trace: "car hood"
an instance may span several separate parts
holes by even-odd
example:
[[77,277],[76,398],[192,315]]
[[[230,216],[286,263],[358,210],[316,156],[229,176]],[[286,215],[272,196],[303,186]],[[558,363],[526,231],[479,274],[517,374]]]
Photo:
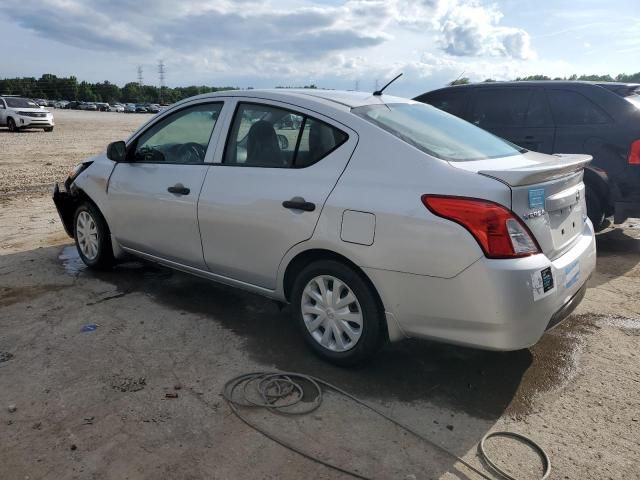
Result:
[[19,111],[29,112],[40,113],[50,113],[48,110],[40,108],[34,108],[10,107],[12,110]]

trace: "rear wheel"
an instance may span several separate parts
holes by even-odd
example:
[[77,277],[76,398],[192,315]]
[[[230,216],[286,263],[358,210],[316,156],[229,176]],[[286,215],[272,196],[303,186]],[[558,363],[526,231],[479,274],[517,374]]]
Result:
[[354,269],[338,261],[332,260],[321,260],[312,263],[301,271],[295,281],[292,294],[293,313],[305,340],[312,350],[323,358],[333,363],[344,366],[357,364],[371,358],[384,343],[384,313],[373,287]]
[[110,233],[106,222],[101,214],[95,206],[89,202],[85,202],[77,208],[74,218],[74,236],[76,245],[79,255],[85,264],[91,268],[98,269],[109,269],[115,263],[111,244]]
[[15,122],[13,118],[8,118],[7,121],[7,126],[10,132],[17,132],[18,130],[18,129]]
[[54,129],[54,127],[47,127],[43,129],[45,130],[43,131],[48,132],[52,132]]
[[587,209],[587,214],[593,225],[595,230],[598,231],[602,229],[604,225],[604,219],[605,217],[603,205],[603,200],[600,196],[597,191],[587,184],[585,188]]

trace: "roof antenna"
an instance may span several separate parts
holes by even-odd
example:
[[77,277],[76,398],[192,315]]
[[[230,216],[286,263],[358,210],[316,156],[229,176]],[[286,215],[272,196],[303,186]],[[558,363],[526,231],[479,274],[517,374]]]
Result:
[[380,89],[373,92],[373,95],[376,96],[381,96],[383,92],[388,86],[394,82],[400,77],[404,74],[401,73],[399,74]]

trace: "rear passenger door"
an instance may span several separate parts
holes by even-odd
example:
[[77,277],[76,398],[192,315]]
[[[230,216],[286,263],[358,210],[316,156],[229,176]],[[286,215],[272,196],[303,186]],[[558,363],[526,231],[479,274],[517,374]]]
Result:
[[343,125],[310,111],[275,102],[238,99],[233,117],[229,121],[226,144],[222,142],[216,153],[216,159],[207,174],[198,203],[198,215],[205,261],[209,269],[217,275],[269,289],[275,289],[278,266],[286,252],[295,245],[311,237],[325,201],[344,170],[357,143],[357,134]]
[[478,126],[508,140],[513,143],[529,150],[552,154],[555,130],[546,97],[542,88],[522,87],[514,87],[489,87],[475,88],[471,96],[468,120]]

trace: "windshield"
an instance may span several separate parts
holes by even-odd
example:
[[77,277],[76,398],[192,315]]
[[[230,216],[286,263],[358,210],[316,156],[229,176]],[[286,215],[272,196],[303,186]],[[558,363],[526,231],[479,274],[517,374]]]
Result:
[[447,161],[469,161],[511,156],[526,151],[467,122],[431,106],[419,103],[395,104],[372,105],[354,108],[352,112],[379,127],[428,154]]
[[22,98],[8,97],[4,97],[4,101],[5,100],[8,107],[13,108],[39,108],[39,105],[33,101],[28,99]]
[[637,108],[640,109],[640,94],[636,94],[625,97],[625,99],[628,101]]

